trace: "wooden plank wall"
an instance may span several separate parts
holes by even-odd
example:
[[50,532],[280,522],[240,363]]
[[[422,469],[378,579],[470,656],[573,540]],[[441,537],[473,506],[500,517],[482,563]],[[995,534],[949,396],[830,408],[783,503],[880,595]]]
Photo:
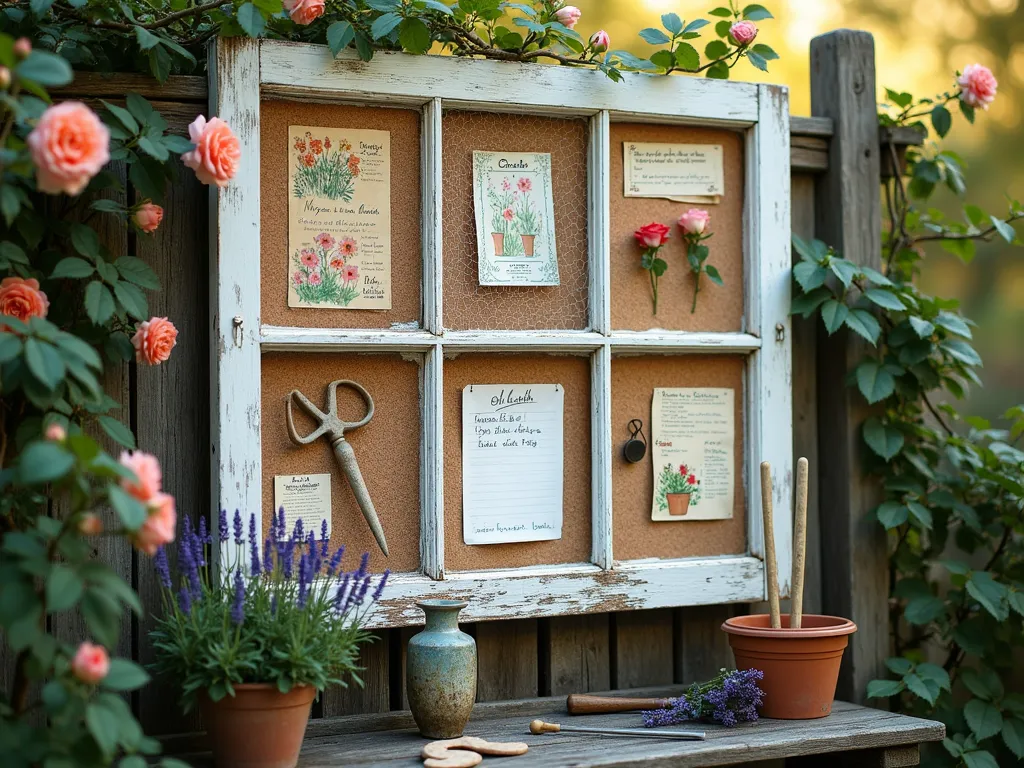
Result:
[[[478,699],[487,701],[689,682],[709,677],[733,662],[720,622],[752,606],[729,605],[483,623],[465,626],[476,638],[479,651]],[[152,314],[171,316],[180,331],[172,363],[153,370],[129,366],[110,375],[111,392],[121,397],[142,448],[160,457],[168,491],[176,496],[180,516],[208,514],[209,484],[209,392],[208,229],[207,194],[184,168],[165,203],[168,213],[156,237],[133,236],[120,245],[147,260],[159,273],[164,289],[151,299]],[[386,630],[363,653],[365,687],[328,690],[313,710],[317,718],[393,710],[405,707],[403,670],[405,647],[415,628]],[[195,115],[206,110],[206,85],[202,78],[175,77],[162,87],[145,78],[110,78],[82,74],[61,97],[116,100],[132,89],[154,100],[180,133]],[[813,235],[815,177],[828,169],[831,120],[820,118],[794,118],[792,148],[793,230],[806,237]],[[818,455],[814,331],[809,324],[794,322],[794,453],[815,461]],[[189,733],[201,726],[195,716],[181,716],[172,693],[153,684],[133,701],[148,734]],[[806,610],[815,611],[821,607],[822,566],[818,546],[818,497],[812,472]],[[147,606],[159,606],[158,589],[149,560],[127,552],[96,553],[112,559],[131,579]],[[144,663],[153,657],[146,633],[153,626],[151,617],[127,624],[122,648]],[[0,680],[11,662],[0,658]],[[73,620],[64,634],[79,632]]]

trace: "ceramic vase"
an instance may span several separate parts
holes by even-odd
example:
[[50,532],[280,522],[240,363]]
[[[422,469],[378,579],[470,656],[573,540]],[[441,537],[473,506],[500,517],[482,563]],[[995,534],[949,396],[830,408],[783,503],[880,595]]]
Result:
[[458,629],[458,614],[468,603],[454,600],[426,600],[416,604],[425,612],[425,628],[409,641],[406,666],[407,692],[411,712],[423,736],[433,739],[459,738],[469,720],[476,697],[477,655],[475,640]]
[[296,768],[316,689],[311,686],[297,686],[284,694],[279,691],[275,683],[234,684],[235,696],[226,696],[215,703],[204,695],[199,701],[216,768]]

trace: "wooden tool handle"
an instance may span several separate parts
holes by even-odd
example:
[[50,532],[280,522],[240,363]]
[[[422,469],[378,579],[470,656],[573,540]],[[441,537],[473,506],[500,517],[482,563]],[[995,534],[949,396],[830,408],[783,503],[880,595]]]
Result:
[[577,694],[567,696],[566,706],[569,714],[599,714],[625,712],[641,710],[661,709],[668,706],[668,700],[656,698],[633,698],[611,697]]
[[530,722],[530,730],[531,734],[556,733],[561,730],[560,724],[550,723],[537,719]]
[[767,587],[771,628],[781,628],[778,579],[776,554],[774,538],[773,515],[773,487],[770,462],[765,461],[760,464],[761,476],[761,483],[763,526]]
[[796,502],[795,507],[791,594],[790,628],[802,628],[802,604],[804,584],[806,544],[807,509],[809,472],[808,460],[802,456],[798,461],[797,468]]

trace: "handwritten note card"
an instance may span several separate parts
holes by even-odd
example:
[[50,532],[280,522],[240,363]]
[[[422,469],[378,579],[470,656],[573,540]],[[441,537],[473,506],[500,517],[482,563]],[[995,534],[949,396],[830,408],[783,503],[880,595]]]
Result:
[[507,385],[470,385],[463,389],[463,524],[465,543],[470,545],[561,539],[563,508],[563,425],[564,389],[558,384],[511,384]]
[[385,310],[391,308],[391,188],[390,133],[386,131],[289,126],[289,249],[287,259],[288,307]]
[[652,517],[654,521],[674,521],[727,519],[733,516],[735,480],[734,454],[735,432],[735,390],[725,388],[655,388],[652,409],[653,470],[655,487]]
[[304,475],[274,475],[274,513],[283,508],[285,512],[286,532],[291,532],[297,519],[301,518],[306,531],[314,530],[319,533],[322,519],[327,521],[329,536],[332,522],[331,511],[331,474],[306,474]]
[[681,202],[717,203],[725,192],[724,183],[723,149],[720,145],[645,143],[624,142],[624,196],[629,197],[664,198]]

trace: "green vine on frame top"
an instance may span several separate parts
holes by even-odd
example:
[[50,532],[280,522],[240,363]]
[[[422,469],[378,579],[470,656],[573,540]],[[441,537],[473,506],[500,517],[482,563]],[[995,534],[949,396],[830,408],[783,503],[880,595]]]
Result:
[[580,9],[561,0],[529,0],[522,2],[482,0],[214,0],[188,6],[184,0],[127,0],[117,3],[91,3],[86,0],[13,0],[0,13],[0,29],[13,36],[28,35],[39,45],[59,53],[78,70],[119,71],[147,69],[162,82],[172,74],[201,73],[208,40],[220,36],[245,36],[326,43],[335,56],[352,47],[364,61],[371,59],[376,51],[404,51],[417,54],[443,50],[454,55],[520,62],[544,61],[596,69],[618,82],[624,71],[703,74],[709,78],[728,79],[731,69],[744,59],[763,72],[778,55],[769,45],[754,43],[759,31],[756,23],[773,17],[762,4],[737,5],[733,2],[709,10],[716,37],[705,45],[702,56],[693,43],[712,22],[701,17],[687,22],[674,12],[661,16],[662,28],[643,28],[639,37],[658,49],[646,58],[624,50],[612,50],[608,33],[599,29],[586,38],[575,29],[583,14]]
[[1023,205],[1010,198],[1004,211],[990,213],[973,204],[962,205],[961,216],[947,216],[929,203],[941,184],[962,198],[967,190],[963,160],[928,136],[945,137],[954,123],[948,105],[957,100],[963,117],[970,122],[995,99],[997,83],[989,69],[974,63],[957,74],[955,87],[935,98],[915,99],[911,94],[888,89],[882,127],[918,127],[924,140],[901,160],[893,143],[883,144],[883,156],[896,171],[884,184],[886,223],[883,231],[881,271],[846,260],[824,243],[793,240],[801,259],[792,272],[797,285],[792,310],[807,317],[819,313],[829,335],[844,327],[868,341],[849,379],[872,408],[862,426],[866,469],[884,491],[874,516],[888,533],[890,629],[895,656],[884,660],[891,677],[869,682],[868,697],[894,699],[900,711],[944,721],[948,738],[922,760],[930,765],[994,768],[1024,760],[1024,694],[1006,690],[1024,643],[1024,481],[1024,406],[1011,407],[1004,415],[1005,426],[961,415],[956,406],[972,384],[980,386],[981,357],[972,346],[973,323],[961,314],[956,300],[927,295],[918,284],[929,245],[935,244],[971,264],[977,243],[999,238],[1012,245],[1021,245],[1013,224],[1024,217]]

